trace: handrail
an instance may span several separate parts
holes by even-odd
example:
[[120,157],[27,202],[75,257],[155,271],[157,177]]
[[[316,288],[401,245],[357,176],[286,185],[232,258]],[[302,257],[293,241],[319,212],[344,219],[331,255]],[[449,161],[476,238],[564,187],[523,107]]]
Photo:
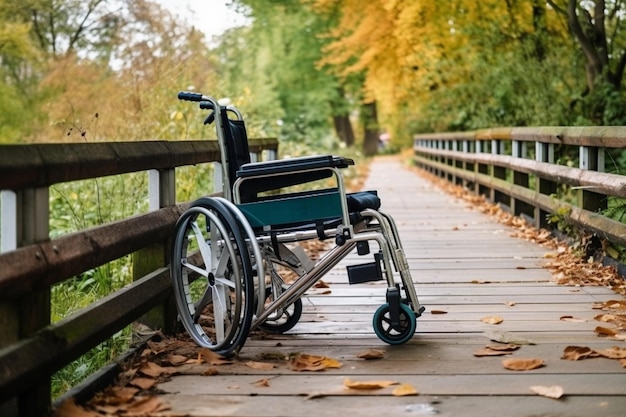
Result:
[[[0,254],[0,416],[44,415],[50,407],[50,378],[54,373],[133,322],[152,309],[163,311],[158,324],[165,331],[174,327],[177,313],[171,309],[169,272],[166,268],[170,237],[177,219],[188,204],[175,202],[175,167],[220,162],[217,142],[208,140],[62,144],[0,145],[1,240],[4,252]],[[149,199],[156,202],[149,212],[52,239],[48,237],[49,187],[62,182],[96,178],[141,171],[150,171]],[[135,257],[134,283],[54,324],[50,324],[50,287],[90,269],[131,254]],[[279,141],[271,139],[249,139],[249,148],[252,160],[263,160],[262,153],[268,151],[267,159],[275,159]]]
[[[626,224],[605,215],[609,199],[617,201],[626,198],[626,176],[607,172],[607,152],[626,149],[626,127],[607,126],[585,127],[558,127],[505,127],[466,132],[455,132],[420,134],[414,137],[414,160],[416,165],[435,175],[486,197],[491,201],[500,204],[515,214],[524,216],[538,227],[550,227],[547,218],[550,214],[582,229],[593,232],[613,245],[626,245]],[[562,196],[564,189],[575,194],[576,198],[568,200]],[[572,163],[578,166],[565,165],[565,159]]]

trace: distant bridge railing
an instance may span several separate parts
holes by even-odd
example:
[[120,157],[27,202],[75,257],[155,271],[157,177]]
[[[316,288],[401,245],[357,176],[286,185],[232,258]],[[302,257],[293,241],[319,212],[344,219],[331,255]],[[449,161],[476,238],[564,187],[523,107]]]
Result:
[[[186,205],[176,205],[176,167],[221,161],[217,141],[158,141],[62,144],[0,145],[0,249],[0,414],[4,417],[45,415],[51,404],[51,375],[147,313],[158,329],[173,329],[176,321],[176,311],[170,295],[169,260],[169,240],[176,222]],[[149,212],[53,239],[49,238],[49,189],[54,184],[148,170]],[[133,283],[56,323],[51,324],[51,286],[130,254],[133,255]],[[252,139],[249,144],[252,160],[275,159],[278,146],[277,139]],[[214,184],[222,184],[219,174]]]
[[414,137],[414,160],[416,165],[443,179],[461,185],[506,207],[515,215],[524,216],[538,227],[550,227],[547,219],[551,216],[596,234],[617,246],[626,246],[626,224],[608,213],[623,211],[626,204],[626,175],[606,172],[617,168],[616,158],[622,157],[622,170],[626,173],[626,161],[623,156],[626,145],[626,127],[525,127],[521,128],[500,128],[468,132],[433,134],[421,134]]

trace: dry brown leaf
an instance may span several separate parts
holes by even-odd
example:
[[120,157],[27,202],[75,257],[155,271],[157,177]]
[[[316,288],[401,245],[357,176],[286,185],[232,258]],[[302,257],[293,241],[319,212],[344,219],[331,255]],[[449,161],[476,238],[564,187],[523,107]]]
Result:
[[516,304],[516,302],[512,301],[508,301],[504,303],[506,305],[510,307],[515,306]]
[[198,353],[198,363],[206,363],[215,366],[232,364],[234,362],[224,358],[224,357],[214,352],[207,348],[201,348]]
[[100,414],[92,411],[87,410],[80,406],[76,404],[74,398],[69,398],[60,405],[55,411],[55,415],[58,417],[100,417]]
[[315,284],[312,286],[315,288],[329,288],[329,285],[321,280],[320,280]]
[[167,356],[166,356],[164,360],[171,365],[174,366],[182,365],[188,361],[188,359],[186,356],[175,354],[171,354]]
[[542,386],[537,385],[529,387],[531,391],[537,394],[548,398],[557,399],[561,398],[563,396],[564,392],[562,387],[557,385],[549,386]]
[[139,399],[135,402],[130,405],[125,411],[124,416],[144,416],[167,410],[170,408],[168,405],[163,402],[160,398],[151,396],[149,397],[144,397]]
[[344,382],[344,386],[350,389],[362,390],[366,390],[381,389],[392,385],[396,385],[399,383],[395,381],[384,380],[370,381],[353,381],[345,377]]
[[492,350],[501,351],[509,351],[511,352],[519,349],[521,345],[511,344],[500,344],[498,345],[491,345],[485,346],[488,348]]
[[626,309],[626,301],[624,300],[609,300],[604,303],[604,307],[610,309]]
[[503,366],[507,369],[517,371],[522,371],[533,370],[544,366],[544,362],[542,359],[534,358],[510,358],[502,361]]
[[625,368],[626,368],[626,359],[622,359],[619,361],[622,367]]
[[573,316],[569,315],[564,315],[566,316],[561,316],[560,319],[561,321],[574,322],[586,322],[587,320],[581,318],[577,318]]
[[588,347],[576,346],[567,346],[564,350],[564,352],[561,358],[562,359],[575,361],[587,358],[599,357],[596,351]]
[[498,316],[486,316],[481,318],[481,322],[487,323],[490,324],[499,324],[503,322],[503,318]]
[[385,353],[383,350],[375,349],[369,349],[356,354],[357,358],[369,360],[376,359],[380,359],[384,358]]
[[502,356],[512,354],[512,352],[510,351],[506,351],[490,349],[489,347],[485,347],[478,350],[473,353],[473,355],[478,357],[491,356]]
[[139,368],[139,372],[147,376],[151,377],[156,378],[164,374],[171,374],[176,372],[175,368],[169,367],[163,367],[153,362],[146,362]]
[[626,348],[619,347],[617,346],[613,346],[613,347],[602,350],[597,350],[598,355],[611,359],[626,359]]
[[245,365],[251,368],[259,370],[270,370],[274,368],[274,364],[265,362],[264,362],[249,361],[245,363]]
[[402,384],[393,390],[392,393],[393,396],[409,396],[418,395],[419,393],[416,388],[409,384],[405,383],[406,384]]
[[595,327],[595,332],[596,332],[598,336],[603,337],[611,336],[615,336],[619,333],[617,330],[604,327],[600,326]]
[[138,387],[142,389],[147,390],[151,388],[155,385],[156,385],[158,381],[154,379],[137,377],[137,378],[132,379],[129,383],[134,386]]
[[108,398],[114,397],[117,402],[115,403],[123,402],[127,402],[131,401],[134,396],[139,392],[139,388],[129,387],[112,387],[106,390],[106,394],[110,397]]
[[320,371],[324,370],[328,368],[340,368],[342,365],[342,363],[334,359],[322,356],[303,354],[299,354],[291,360],[290,364],[292,370],[297,371]]
[[206,369],[202,374],[206,376],[214,376],[219,374],[219,371],[214,367],[210,367]]
[[269,379],[265,378],[264,379],[258,380],[254,382],[254,385],[261,387],[269,387],[270,385]]

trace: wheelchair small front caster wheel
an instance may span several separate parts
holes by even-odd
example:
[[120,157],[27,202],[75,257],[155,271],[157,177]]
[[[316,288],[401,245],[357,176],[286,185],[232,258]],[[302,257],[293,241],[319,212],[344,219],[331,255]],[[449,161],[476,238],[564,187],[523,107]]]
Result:
[[[302,300],[299,297],[295,302],[283,308],[282,309],[280,317],[273,317],[277,314],[271,316],[265,321],[259,325],[259,328],[267,332],[277,334],[282,334],[292,329],[297,324],[301,317],[303,310]],[[265,293],[266,297],[266,301],[270,302],[274,299],[271,287],[266,287]]]
[[405,304],[400,304],[399,319],[396,325],[393,324],[391,318],[390,305],[386,303],[380,306],[375,313],[373,319],[373,327],[376,334],[382,341],[391,345],[398,345],[403,344],[410,340],[414,334],[416,329],[416,318],[414,312]]

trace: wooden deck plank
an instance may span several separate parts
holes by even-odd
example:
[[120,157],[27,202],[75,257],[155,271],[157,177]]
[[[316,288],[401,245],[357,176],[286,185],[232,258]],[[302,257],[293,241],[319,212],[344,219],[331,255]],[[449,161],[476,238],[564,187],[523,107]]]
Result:
[[[233,365],[217,366],[218,374],[213,376],[200,375],[209,365],[187,365],[169,380],[158,385],[162,399],[172,407],[173,412],[193,416],[335,416],[348,411],[351,417],[382,415],[501,416],[517,417],[540,416],[622,416],[626,407],[626,371],[617,360],[598,358],[575,361],[561,359],[564,348],[573,344],[599,350],[617,346],[626,347],[625,342],[597,336],[593,329],[601,323],[594,319],[602,311],[593,309],[594,303],[622,298],[602,287],[565,287],[554,284],[549,270],[545,268],[547,248],[511,236],[511,230],[439,189],[431,183],[403,168],[396,158],[377,158],[372,165],[366,189],[377,189],[383,202],[383,207],[397,222],[420,301],[427,309],[418,321],[416,336],[403,346],[388,346],[375,336],[371,323],[374,312],[385,300],[385,283],[347,285],[345,265],[371,261],[351,253],[323,278],[330,288],[313,290],[303,297],[304,314],[299,323],[285,335],[270,335],[254,331]],[[545,366],[532,371],[518,372],[506,370],[502,365],[502,357],[476,357],[473,352],[493,342],[485,333],[505,331],[532,341],[509,356],[516,358],[532,357],[544,360]],[[287,358],[296,353],[329,356],[342,362],[342,368],[313,373],[291,371]],[[343,385],[345,378],[361,381],[390,380],[413,385],[421,395],[406,397],[392,397],[393,387],[372,391],[346,390]],[[560,401],[540,397],[529,391],[532,385],[561,385],[566,395]],[[384,359],[367,361],[356,356],[365,349],[384,350]],[[262,371],[246,366],[247,361],[274,361],[274,369]],[[487,315],[499,315],[505,320],[498,326],[479,321]],[[568,314],[582,321],[563,321]],[[267,386],[259,386],[258,380],[267,379]]]

